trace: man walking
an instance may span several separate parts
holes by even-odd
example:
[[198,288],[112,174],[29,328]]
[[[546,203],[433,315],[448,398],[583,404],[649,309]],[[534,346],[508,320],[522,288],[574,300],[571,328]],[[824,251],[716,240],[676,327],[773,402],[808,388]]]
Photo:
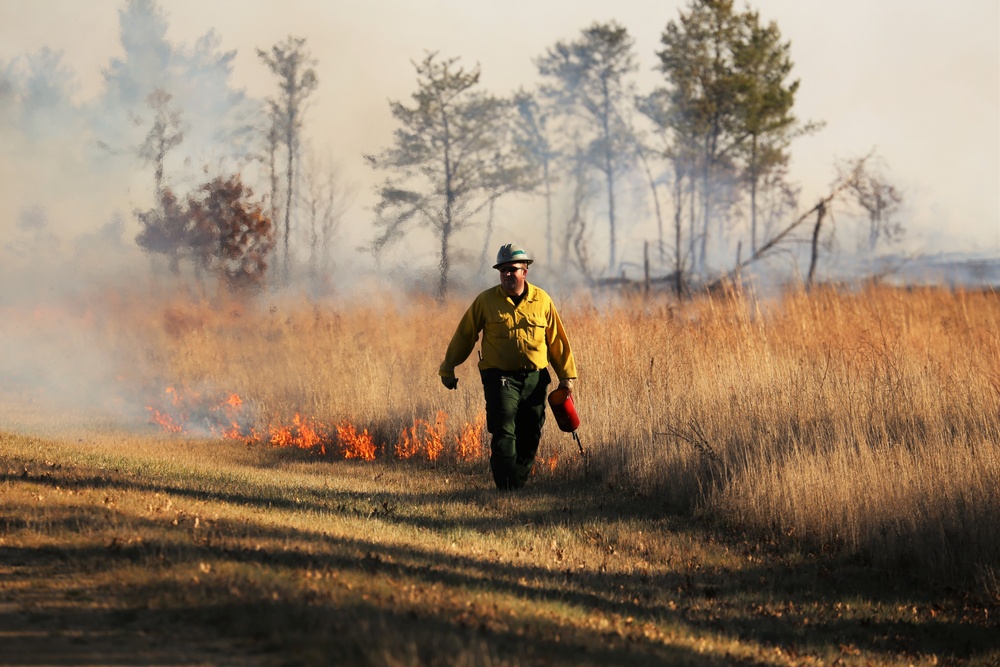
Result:
[[448,389],[456,389],[458,382],[453,370],[469,357],[482,331],[480,370],[486,403],[487,429],[492,435],[490,465],[496,486],[502,490],[518,489],[524,486],[532,470],[545,418],[546,389],[550,382],[547,366],[551,364],[559,379],[559,386],[571,391],[577,372],[570,344],[552,299],[545,291],[527,282],[528,267],[533,261],[525,250],[513,243],[500,247],[494,267],[500,274],[500,284],[479,294],[461,319],[448,347],[439,371],[442,382]]

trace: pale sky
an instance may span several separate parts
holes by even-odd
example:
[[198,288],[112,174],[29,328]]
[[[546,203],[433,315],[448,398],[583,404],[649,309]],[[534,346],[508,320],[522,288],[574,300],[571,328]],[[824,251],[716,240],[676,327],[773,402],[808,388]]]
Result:
[[[803,186],[802,206],[807,207],[827,191],[835,160],[859,156],[876,147],[906,197],[915,238],[926,252],[944,249],[1000,254],[1000,3],[996,0],[839,0],[757,0],[751,3],[766,21],[776,20],[784,38],[791,41],[794,77],[802,80],[794,111],[799,118],[826,121],[824,130],[792,145],[791,177]],[[255,47],[266,48],[290,35],[303,36],[318,63],[319,86],[307,119],[309,138],[332,154],[360,185],[358,211],[373,203],[369,188],[374,178],[359,156],[388,147],[394,127],[386,100],[408,99],[416,84],[412,66],[428,49],[481,66],[483,87],[499,95],[538,83],[533,60],[558,40],[573,40],[592,22],[614,19],[626,26],[634,39],[641,72],[637,80],[644,92],[663,81],[654,70],[661,32],[687,3],[679,0],[530,0],[160,0],[169,22],[171,41],[189,44],[214,27],[225,50],[238,49],[232,82],[258,97],[272,93],[273,80],[255,55]],[[0,0],[0,62],[47,46],[61,50],[79,78],[81,99],[93,96],[101,84],[100,70],[122,51],[118,42],[118,0]]]

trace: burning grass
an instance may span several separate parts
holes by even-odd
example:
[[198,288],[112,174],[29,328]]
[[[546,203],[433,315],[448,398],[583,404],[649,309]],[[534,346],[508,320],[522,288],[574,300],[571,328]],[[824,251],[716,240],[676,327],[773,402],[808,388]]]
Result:
[[164,391],[167,402],[159,402],[160,407],[147,406],[151,422],[170,433],[192,434],[207,433],[223,439],[240,440],[248,444],[307,450],[323,457],[374,461],[378,452],[389,453],[400,459],[425,458],[429,461],[437,461],[447,447],[450,457],[465,461],[483,458],[483,432],[485,425],[485,413],[481,414],[473,423],[465,423],[457,434],[448,436],[447,413],[439,410],[433,422],[417,418],[412,426],[404,428],[394,446],[378,445],[366,427],[360,430],[346,419],[334,424],[325,423],[315,418],[295,412],[290,424],[270,424],[264,430],[254,426],[251,415],[244,409],[244,401],[235,393],[224,399],[208,399],[197,392],[182,392],[171,386]]

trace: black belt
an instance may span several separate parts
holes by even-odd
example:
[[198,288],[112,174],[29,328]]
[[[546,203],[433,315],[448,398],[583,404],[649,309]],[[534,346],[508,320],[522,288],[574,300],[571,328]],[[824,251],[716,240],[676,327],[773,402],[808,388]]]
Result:
[[485,374],[489,373],[490,374],[521,379],[527,379],[531,374],[540,373],[547,370],[546,369],[514,370],[507,370],[495,368],[488,368],[486,369],[481,369],[481,373]]

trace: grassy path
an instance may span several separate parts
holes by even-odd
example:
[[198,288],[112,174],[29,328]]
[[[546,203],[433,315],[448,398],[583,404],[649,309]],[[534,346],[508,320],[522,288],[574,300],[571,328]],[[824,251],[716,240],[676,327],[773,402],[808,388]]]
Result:
[[491,489],[483,465],[430,467],[419,463],[320,462],[277,451],[220,442],[107,434],[48,440],[0,434],[0,664],[373,664],[377,665],[628,664],[899,664],[1000,664],[998,610],[962,594],[827,555],[784,552],[663,511],[655,502],[625,489],[539,474],[522,494],[504,496]]

